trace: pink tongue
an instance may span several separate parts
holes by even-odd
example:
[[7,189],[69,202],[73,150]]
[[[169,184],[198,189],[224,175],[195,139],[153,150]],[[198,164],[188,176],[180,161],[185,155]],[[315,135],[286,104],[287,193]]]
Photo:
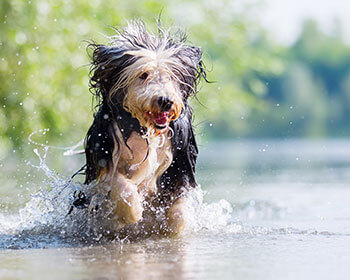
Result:
[[154,119],[157,124],[162,125],[166,124],[167,122],[168,117],[169,113],[167,112],[162,112],[158,114],[157,114]]

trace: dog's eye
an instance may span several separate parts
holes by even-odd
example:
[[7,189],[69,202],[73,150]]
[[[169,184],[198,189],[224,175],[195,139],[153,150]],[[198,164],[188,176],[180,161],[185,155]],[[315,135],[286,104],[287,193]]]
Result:
[[149,73],[145,72],[139,76],[140,79],[145,80],[147,79],[148,75],[148,74]]

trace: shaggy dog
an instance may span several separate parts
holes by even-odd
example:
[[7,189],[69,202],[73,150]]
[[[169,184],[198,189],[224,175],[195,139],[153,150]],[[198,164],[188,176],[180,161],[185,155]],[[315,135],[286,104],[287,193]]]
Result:
[[[153,34],[147,31],[142,21],[130,22],[125,29],[117,30],[117,35],[111,37],[111,42],[108,46],[94,43],[89,45],[92,63],[90,75],[90,91],[97,97],[98,103],[93,123],[88,131],[85,141],[86,167],[86,185],[96,181],[100,188],[108,190],[108,196],[114,204],[114,214],[121,225],[135,224],[142,220],[146,207],[154,209],[160,208],[165,209],[164,220],[160,230],[166,234],[178,234],[184,226],[186,191],[197,187],[195,176],[195,168],[198,151],[192,125],[192,110],[188,103],[188,98],[195,95],[200,77],[207,78],[202,61],[202,52],[200,48],[186,44],[186,34],[178,32],[174,35],[158,26],[158,34]],[[98,207],[94,204],[89,207],[94,210]]]

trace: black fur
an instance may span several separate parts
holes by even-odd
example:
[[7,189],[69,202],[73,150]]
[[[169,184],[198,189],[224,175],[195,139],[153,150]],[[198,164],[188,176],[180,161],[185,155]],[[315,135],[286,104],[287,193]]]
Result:
[[178,77],[185,107],[178,119],[169,123],[173,131],[172,144],[173,161],[170,166],[158,180],[158,190],[166,196],[179,193],[183,188],[196,187],[195,174],[195,168],[198,150],[192,125],[192,111],[187,102],[189,96],[196,94],[198,82],[202,76],[206,80],[206,75],[201,57],[201,49],[184,44],[186,37],[182,34],[178,40],[168,36],[164,37],[164,31],[160,31],[156,41],[146,30],[143,23],[137,22],[138,31],[136,35],[124,30],[119,31],[119,36],[114,39],[111,46],[106,46],[92,43],[87,47],[91,51],[92,67],[90,73],[90,90],[96,97],[98,101],[97,106],[98,110],[94,117],[94,121],[87,134],[85,144],[86,161],[87,165],[85,184],[90,183],[98,178],[102,168],[112,168],[112,153],[116,148],[113,139],[116,139],[118,147],[121,140],[116,137],[113,127],[113,122],[117,123],[121,131],[125,144],[133,130],[141,134],[145,132],[145,128],[140,127],[138,120],[131,117],[131,114],[124,110],[122,106],[124,95],[124,89],[119,89],[110,101],[110,90],[118,80],[122,71],[125,67],[134,63],[138,58],[125,54],[126,50],[145,48],[154,50],[158,48],[160,40],[167,40],[166,44],[167,48],[177,47],[181,45],[178,52],[173,55],[186,71],[179,69],[173,69],[174,74]]
[[174,132],[174,135],[172,139],[172,145],[173,161],[167,170],[163,173],[158,182],[158,188],[163,195],[179,194],[182,190],[182,188],[194,187],[196,186],[195,173],[195,167],[198,153],[198,149],[195,138],[192,125],[192,112],[190,106],[186,104],[186,107],[179,118],[176,121],[169,123]]
[[[86,169],[86,174],[85,185],[97,179],[102,168],[107,168],[107,171],[110,170],[112,161],[112,155],[115,148],[119,149],[120,141],[114,133],[113,126],[113,122],[116,122],[122,133],[124,142],[126,143],[132,132],[136,131],[142,135],[143,131],[137,119],[131,117],[130,113],[126,111],[117,103],[111,108],[106,104],[103,103],[94,117],[94,121],[89,130],[85,139]],[[114,142],[114,138],[118,146],[119,147],[114,147]]]

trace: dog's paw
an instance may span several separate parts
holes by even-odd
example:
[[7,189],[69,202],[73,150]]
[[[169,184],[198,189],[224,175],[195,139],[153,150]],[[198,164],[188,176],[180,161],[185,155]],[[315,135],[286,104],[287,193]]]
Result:
[[166,215],[166,217],[164,225],[162,231],[163,234],[167,236],[175,236],[181,233],[185,227],[186,225],[186,203],[184,198],[180,198],[167,210]]
[[119,221],[124,224],[132,224],[136,223],[142,219],[143,210],[142,199],[141,195],[137,191],[133,186],[125,186],[117,192],[114,196],[115,196],[113,200],[116,201],[115,213]]

